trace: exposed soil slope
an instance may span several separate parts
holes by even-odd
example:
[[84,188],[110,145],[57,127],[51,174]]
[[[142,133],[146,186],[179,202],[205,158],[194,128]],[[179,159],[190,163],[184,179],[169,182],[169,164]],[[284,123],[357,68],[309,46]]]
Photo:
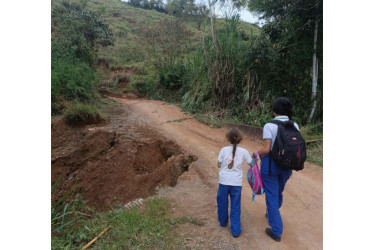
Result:
[[129,112],[125,112],[121,106],[111,113],[112,120],[109,125],[98,127],[90,126],[82,128],[72,128],[66,125],[62,119],[52,120],[52,184],[60,176],[61,180],[52,198],[56,200],[74,187],[78,187],[75,191],[81,193],[88,206],[94,207],[98,210],[107,210],[118,204],[123,205],[130,201],[139,197],[144,197],[154,194],[156,187],[162,185],[175,186],[178,178],[183,172],[188,170],[189,164],[197,158],[186,153],[175,142],[169,141],[147,126],[142,126],[128,118]]

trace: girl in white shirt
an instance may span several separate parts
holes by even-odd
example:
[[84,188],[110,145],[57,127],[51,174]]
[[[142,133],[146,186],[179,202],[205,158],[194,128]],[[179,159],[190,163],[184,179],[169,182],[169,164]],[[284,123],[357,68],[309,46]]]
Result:
[[248,151],[238,145],[243,139],[242,135],[237,128],[231,128],[226,135],[226,139],[232,144],[222,148],[218,157],[218,167],[220,168],[219,177],[219,187],[217,193],[217,197],[218,219],[222,227],[226,227],[228,222],[228,196],[230,196],[231,205],[230,220],[230,228],[233,236],[238,237],[242,230],[240,221],[241,201],[241,196],[243,172],[242,164],[245,162],[250,166],[252,159]]

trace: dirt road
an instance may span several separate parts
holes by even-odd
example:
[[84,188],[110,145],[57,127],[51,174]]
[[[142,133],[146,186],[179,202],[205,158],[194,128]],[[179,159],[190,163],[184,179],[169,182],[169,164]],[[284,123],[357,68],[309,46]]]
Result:
[[[190,165],[189,171],[180,176],[176,187],[167,187],[160,190],[158,194],[172,200],[174,205],[175,217],[187,214],[194,218],[194,222],[183,225],[178,230],[184,237],[184,245],[195,249],[322,249],[323,235],[323,172],[321,167],[306,162],[305,170],[298,172],[294,172],[285,189],[283,206],[281,210],[284,226],[284,230],[281,243],[277,243],[263,233],[267,224],[264,214],[266,209],[264,196],[256,197],[255,202],[251,202],[251,189],[243,177],[242,204],[241,220],[243,229],[240,238],[232,238],[229,228],[221,228],[217,220],[216,203],[216,193],[218,185],[218,176],[219,170],[216,165],[219,150],[226,145],[225,138],[226,128],[216,129],[200,123],[182,112],[175,106],[167,105],[162,102],[139,99],[123,99],[113,98],[132,113],[132,117],[145,125],[149,125],[155,128],[168,139],[173,140],[193,154],[198,156],[198,160]],[[241,146],[252,152],[260,146],[260,144],[245,138]],[[180,123],[177,119],[184,119]],[[249,168],[245,167],[245,171]]]

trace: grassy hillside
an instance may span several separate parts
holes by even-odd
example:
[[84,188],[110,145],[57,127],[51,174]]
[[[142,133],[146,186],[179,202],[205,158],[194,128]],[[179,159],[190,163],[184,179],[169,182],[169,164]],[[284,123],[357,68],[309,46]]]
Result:
[[[105,60],[112,67],[122,67],[142,63],[146,65],[149,58],[149,52],[152,45],[145,36],[144,32],[144,28],[154,26],[159,22],[165,19],[172,19],[172,16],[152,10],[147,10],[139,8],[135,8],[119,0],[109,0],[105,1],[93,0],[88,2],[89,8],[100,13],[102,18],[109,24],[110,29],[112,29],[115,41],[114,46],[101,49],[98,52],[98,57]],[[207,22],[201,26],[201,30],[197,29],[197,24],[190,20],[182,20],[182,22],[192,34],[190,38],[190,45],[193,47],[202,42],[204,34],[210,32],[210,26]],[[251,33],[258,34],[260,30],[257,26],[245,22],[241,22],[240,29],[247,34]],[[217,28],[223,25],[224,20],[217,19]]]

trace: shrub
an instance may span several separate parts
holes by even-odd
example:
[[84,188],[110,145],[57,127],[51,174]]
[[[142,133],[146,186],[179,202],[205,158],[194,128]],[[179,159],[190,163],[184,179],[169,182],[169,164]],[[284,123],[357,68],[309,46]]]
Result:
[[68,108],[65,113],[65,120],[68,125],[76,126],[77,125],[86,125],[103,122],[105,120],[104,119],[96,109],[96,108],[92,107],[92,106],[80,103],[75,103],[68,107]]
[[159,81],[161,85],[164,89],[173,90],[177,90],[181,88],[183,83],[183,78],[186,74],[186,70],[184,64],[180,63],[172,65],[164,65],[164,67],[160,68],[159,71]]
[[139,77],[131,84],[131,88],[136,92],[139,97],[143,97],[147,95],[150,97],[154,97],[156,95],[158,84],[153,78],[149,77]]
[[87,63],[81,62],[77,60],[66,61],[62,60],[57,60],[52,65],[52,84],[51,88],[52,96],[52,102],[55,102],[56,98],[63,96],[62,97],[68,100],[87,101],[93,99],[95,92],[95,81],[96,77],[95,72]]

